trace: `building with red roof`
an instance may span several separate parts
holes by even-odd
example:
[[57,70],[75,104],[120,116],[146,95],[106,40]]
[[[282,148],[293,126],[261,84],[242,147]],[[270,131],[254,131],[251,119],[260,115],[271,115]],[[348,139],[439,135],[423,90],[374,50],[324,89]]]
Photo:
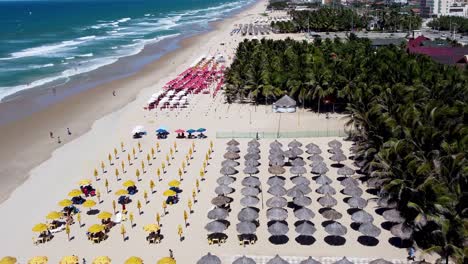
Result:
[[439,46],[427,45],[425,47],[425,42],[429,42],[429,39],[423,36],[418,37],[409,40],[407,46],[407,52],[415,54],[423,54],[428,56],[439,63],[452,65],[457,64],[467,64],[468,52],[468,47]]

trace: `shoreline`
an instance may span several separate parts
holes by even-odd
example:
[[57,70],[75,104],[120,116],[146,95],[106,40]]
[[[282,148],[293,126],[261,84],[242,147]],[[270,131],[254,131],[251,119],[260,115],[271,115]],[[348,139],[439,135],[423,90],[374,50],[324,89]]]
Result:
[[[128,77],[103,84],[68,97],[37,112],[31,114],[21,119],[0,126],[3,136],[0,140],[2,147],[0,158],[3,162],[0,171],[0,177],[2,181],[0,204],[6,201],[14,190],[29,178],[31,170],[51,157],[55,150],[90,131],[94,123],[98,120],[121,109],[137,99],[141,92],[149,89],[153,92],[162,88],[155,85],[160,82],[165,83],[183,71],[186,59],[193,55],[192,49],[199,51],[205,38],[213,38],[224,27],[229,27],[230,23],[240,16],[244,15],[263,3],[261,0],[253,3],[229,17],[210,23],[212,29],[204,33],[182,39],[179,43],[180,47],[165,54],[155,61],[145,66],[138,72]],[[24,99],[20,104],[37,104],[34,97]],[[0,112],[13,110],[7,105],[0,106]],[[71,136],[66,135],[67,127],[73,132]],[[49,131],[54,133],[55,139],[49,138]],[[57,144],[57,136],[61,137],[62,144]],[[112,96],[112,91],[115,91],[117,96]]]

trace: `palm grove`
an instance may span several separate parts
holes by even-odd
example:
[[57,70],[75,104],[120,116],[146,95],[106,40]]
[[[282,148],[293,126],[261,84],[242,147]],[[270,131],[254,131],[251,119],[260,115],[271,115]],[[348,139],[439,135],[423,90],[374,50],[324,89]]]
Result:
[[467,70],[439,64],[424,56],[407,54],[399,47],[372,48],[369,40],[352,38],[345,42],[338,39],[331,41],[300,42],[289,39],[276,41],[272,40],[245,40],[239,44],[234,61],[226,73],[227,83],[225,94],[227,102],[249,99],[256,103],[268,103],[284,94],[291,95],[307,108],[322,109],[321,103],[324,96],[336,98],[336,102],[346,104],[346,112],[349,118],[348,126],[350,138],[354,141],[355,162],[361,167],[361,172],[378,184],[379,195],[398,202],[398,209],[406,220],[404,224],[413,229],[412,239],[422,249],[440,254],[444,260],[452,259],[460,263],[467,260],[468,251],[464,248],[468,230],[467,212],[468,193],[466,148],[468,141],[468,91]]

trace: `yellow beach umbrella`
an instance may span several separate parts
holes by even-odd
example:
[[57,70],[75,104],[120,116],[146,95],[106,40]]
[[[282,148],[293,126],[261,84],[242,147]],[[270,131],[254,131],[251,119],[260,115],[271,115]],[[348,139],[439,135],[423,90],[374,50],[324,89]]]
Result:
[[70,197],[76,197],[82,195],[82,194],[81,190],[75,189],[71,191],[68,193],[69,198]]
[[176,264],[176,263],[175,259],[169,257],[165,257],[163,258],[159,260],[158,260],[157,264]]
[[36,224],[32,229],[33,232],[36,232],[40,233],[44,232],[48,230],[48,226],[47,225],[43,223],[38,223],[40,224]]
[[104,226],[99,224],[95,224],[91,226],[88,230],[89,233],[98,233],[103,231],[104,230]]
[[77,256],[66,256],[62,258],[59,264],[79,264],[79,261]]
[[176,194],[176,192],[172,190],[167,190],[163,192],[163,195],[166,196],[175,196]]
[[151,232],[158,232],[156,231],[160,230],[160,226],[157,224],[148,224],[143,227],[144,231]]
[[0,264],[14,264],[18,261],[17,260],[15,257],[7,256],[5,258],[4,256],[1,260],[0,258]]
[[87,200],[81,205],[86,208],[91,208],[95,206],[96,204],[96,202],[92,200]]
[[51,211],[46,217],[46,219],[51,220],[56,220],[62,217],[63,214],[59,212],[55,211]]
[[143,260],[141,258],[134,256],[131,257],[125,261],[125,264],[143,264]]
[[128,187],[135,186],[135,182],[131,180],[128,180],[124,182],[123,185],[124,187]]
[[108,219],[112,217],[112,213],[104,211],[103,211],[99,213],[97,217],[99,218],[97,219]]
[[48,257],[44,256],[36,256],[34,257],[30,259],[29,258],[28,264],[47,264],[48,262]]
[[181,182],[177,180],[173,180],[171,181],[167,184],[171,187],[179,187],[181,183],[179,183]]
[[68,199],[63,199],[65,200],[62,200],[59,202],[58,203],[59,206],[66,207],[70,206],[74,203],[72,201]]
[[127,192],[129,191],[122,189],[119,190],[114,193],[119,196],[123,195],[127,195],[129,193]]
[[96,257],[93,261],[92,264],[111,264],[111,259],[107,256],[100,256]]
[[79,186],[83,186],[92,184],[91,183],[91,180],[89,179],[84,179],[79,181]]

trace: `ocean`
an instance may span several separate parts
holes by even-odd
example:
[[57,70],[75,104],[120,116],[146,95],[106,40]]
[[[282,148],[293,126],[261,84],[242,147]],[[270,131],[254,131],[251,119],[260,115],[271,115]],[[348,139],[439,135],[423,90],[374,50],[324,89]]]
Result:
[[[178,38],[203,32],[209,29],[209,22],[221,19],[254,2],[254,0],[130,0],[64,0],[8,1],[0,0],[0,102],[14,94],[26,90],[42,87],[51,87],[65,85],[81,75],[113,63],[122,58],[140,53],[146,45],[156,44],[166,39]],[[177,44],[173,41],[168,43]]]

